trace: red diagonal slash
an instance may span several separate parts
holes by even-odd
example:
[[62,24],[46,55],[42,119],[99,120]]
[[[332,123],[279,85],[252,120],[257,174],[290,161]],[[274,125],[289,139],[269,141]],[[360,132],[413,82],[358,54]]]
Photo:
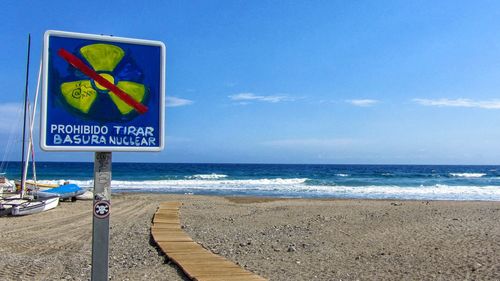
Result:
[[87,66],[84,62],[74,55],[62,48],[58,50],[58,55],[60,56],[70,64],[95,81],[107,89],[115,94],[123,101],[129,105],[135,108],[140,114],[147,112],[148,108],[144,105],[138,102],[125,92],[101,76],[96,72]]

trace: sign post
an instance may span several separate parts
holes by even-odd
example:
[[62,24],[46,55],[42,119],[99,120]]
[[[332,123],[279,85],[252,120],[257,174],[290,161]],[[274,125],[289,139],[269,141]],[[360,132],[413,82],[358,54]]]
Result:
[[162,42],[156,41],[56,31],[47,31],[44,36],[42,105],[41,118],[41,148],[46,151],[86,151],[95,153],[94,166],[93,236],[92,243],[92,280],[108,280],[109,244],[109,228],[111,208],[111,153],[115,151],[156,152],[164,150],[165,66],[166,47]]
[[92,273],[91,280],[100,281],[108,281],[109,243],[109,230],[111,195],[111,170],[112,156],[111,152],[96,152],[94,162],[94,190],[93,213],[93,225],[92,248]]

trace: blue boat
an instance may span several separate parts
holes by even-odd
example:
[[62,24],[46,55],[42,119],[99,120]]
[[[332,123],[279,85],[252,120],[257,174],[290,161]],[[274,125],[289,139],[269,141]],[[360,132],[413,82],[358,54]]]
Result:
[[52,197],[55,195],[59,196],[62,200],[67,199],[73,198],[86,192],[86,189],[82,188],[75,184],[65,184],[67,185],[62,185],[58,187],[45,190],[41,191],[38,191],[37,194],[38,198],[43,198]]

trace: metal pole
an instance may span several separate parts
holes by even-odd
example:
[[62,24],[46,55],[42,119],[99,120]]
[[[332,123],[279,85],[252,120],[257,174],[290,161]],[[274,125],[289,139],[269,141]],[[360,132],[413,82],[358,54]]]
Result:
[[20,198],[24,197],[24,193],[25,185],[26,178],[24,173],[25,165],[25,138],[26,118],[28,102],[28,95],[29,73],[30,53],[30,49],[31,37],[29,33],[28,36],[28,45],[27,52],[26,75],[25,85],[24,102],[24,110],[23,125],[22,146],[21,169],[21,183]]
[[92,258],[92,266],[91,281],[108,281],[109,228],[111,191],[111,174],[112,152],[96,152],[94,162],[94,193],[93,216]]

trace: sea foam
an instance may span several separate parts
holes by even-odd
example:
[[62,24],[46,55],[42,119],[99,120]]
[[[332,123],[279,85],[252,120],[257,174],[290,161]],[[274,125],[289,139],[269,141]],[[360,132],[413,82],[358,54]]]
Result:
[[[375,199],[404,199],[427,200],[485,200],[500,201],[500,187],[492,185],[484,186],[457,186],[442,184],[410,186],[384,185],[351,186],[343,185],[320,185],[308,184],[308,178],[266,178],[262,179],[243,179],[239,180],[223,179],[195,179],[161,180],[132,181],[122,180],[112,180],[112,191],[146,192],[204,194],[227,195],[249,195],[291,197],[323,197],[346,198]],[[88,187],[93,186],[93,180],[68,180],[72,183]],[[57,180],[55,181],[43,181],[43,183],[60,183],[67,180]]]
[[[172,180],[157,180],[135,181],[112,180],[112,188],[121,189],[153,188],[157,189],[166,188],[181,188],[185,187],[194,188],[198,187],[201,188],[213,188],[215,189],[220,188],[237,187],[282,186],[303,184],[309,179],[305,178],[298,178],[284,179],[280,178],[268,179],[267,178],[261,179],[228,180],[214,180],[209,177],[204,177],[204,179],[199,178]],[[61,184],[66,181],[87,187],[93,186],[93,180],[47,180],[43,183],[52,184]]]
[[486,175],[485,173],[451,173],[448,175],[455,177],[473,178],[478,178],[482,177]]
[[219,174],[214,173],[210,174],[198,174],[190,176],[186,176],[187,179],[216,179],[227,178],[228,176],[223,174]]

